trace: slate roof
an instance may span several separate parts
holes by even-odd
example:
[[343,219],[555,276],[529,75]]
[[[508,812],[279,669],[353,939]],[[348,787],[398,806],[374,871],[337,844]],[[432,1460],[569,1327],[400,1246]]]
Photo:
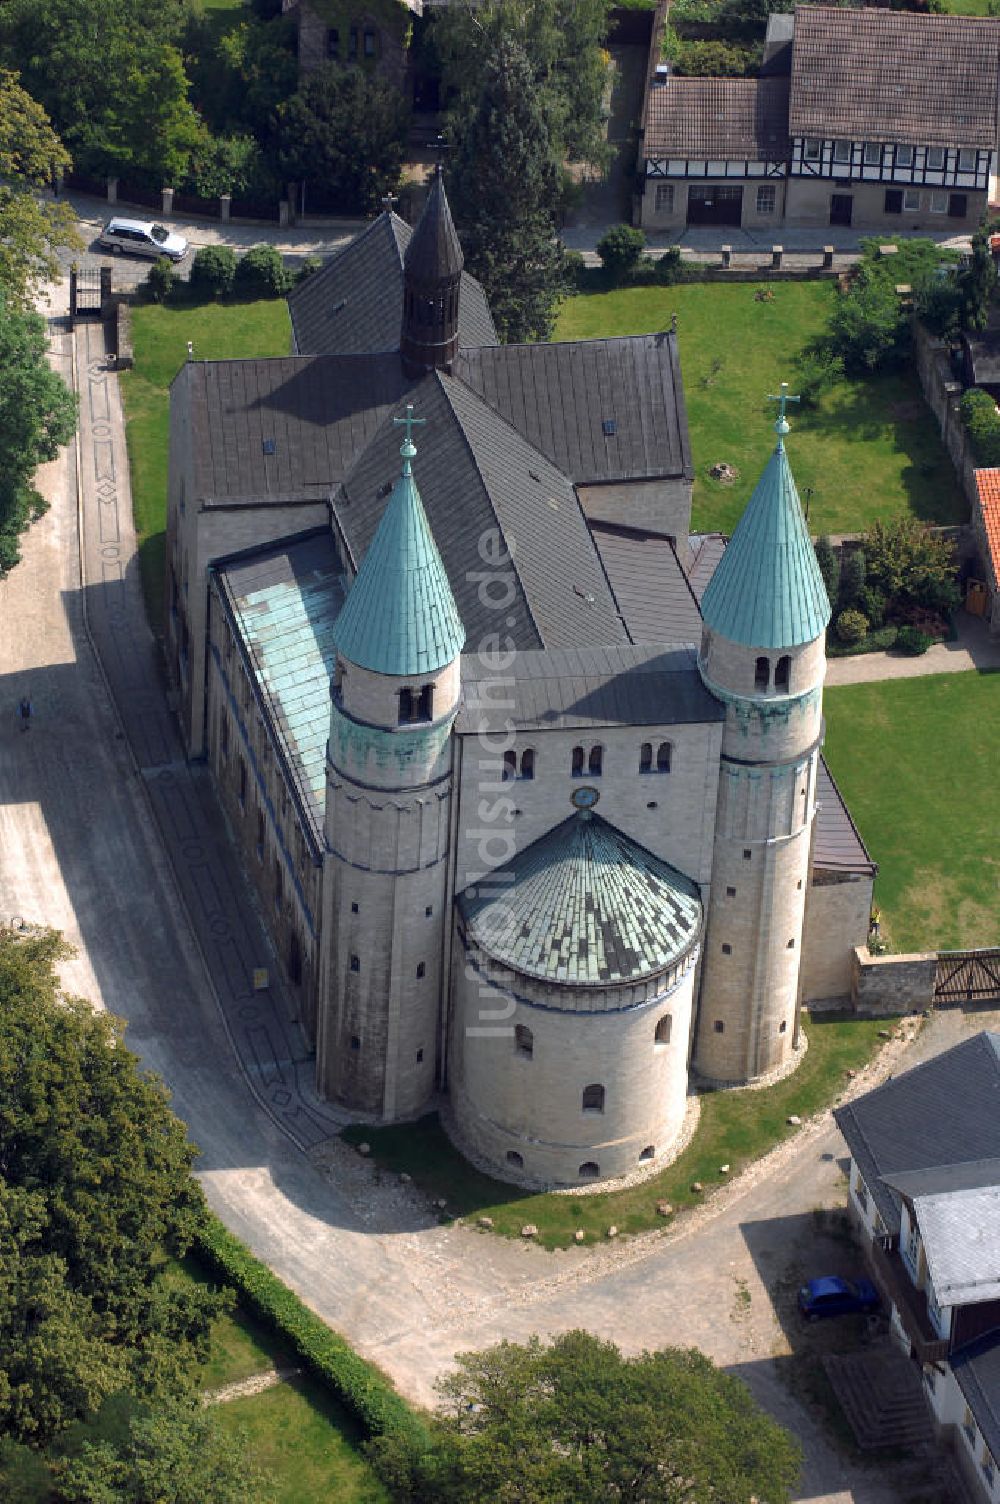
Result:
[[627,646],[518,653],[514,670],[515,681],[507,698],[514,703],[498,704],[499,697],[488,688],[493,678],[510,676],[510,668],[490,673],[477,655],[462,659],[463,700],[455,726],[460,735],[504,727],[508,719],[519,729],[564,729],[719,722],[724,719],[724,707],[705,689],[697,669],[696,654],[688,647]]
[[[358,354],[399,351],[403,304],[403,259],[414,232],[398,215],[386,211],[336,253],[321,268],[294,288],[288,298],[295,349],[302,354]],[[495,344],[498,338],[482,287],[474,278],[463,272],[460,289],[459,338],[461,345]]]
[[822,636],[831,617],[830,606],[781,436],[788,426],[780,419],[776,426],[780,438],[700,602],[705,625],[729,641],[751,647],[772,649],[800,645]]
[[402,445],[403,469],[384,508],[381,519],[334,626],[334,637],[338,653],[359,667],[382,674],[400,677],[431,675],[457,658],[465,642],[465,631],[411,471],[416,447],[408,440]]
[[437,166],[425,206],[417,226],[405,250],[403,268],[421,283],[430,283],[458,275],[464,267],[464,256],[455,228],[444,187],[443,171],[440,161]]
[[877,872],[877,866],[872,860],[825,760],[821,754],[817,772],[817,813],[814,825],[813,863],[815,868],[874,876]]
[[688,577],[693,592],[700,605],[705,590],[725,550],[727,540],[724,535],[717,533],[701,535],[691,535],[689,539],[692,556]]
[[696,600],[669,538],[594,522],[590,524],[590,530],[618,608],[632,643],[699,643],[701,634],[701,616]]
[[837,8],[809,5],[796,7],[792,64],[789,129],[791,135],[995,149],[997,134],[997,94],[1000,77],[1000,21],[953,15],[925,15],[880,9]]
[[1000,1333],[994,1331],[950,1356],[950,1364],[966,1402],[995,1461],[1000,1461]]
[[834,1109],[834,1116],[888,1229],[897,1233],[900,1223],[898,1194],[884,1183],[881,1176],[1000,1157],[1000,1034],[983,1032],[880,1086],[851,1103]]
[[[576,988],[603,988],[633,982],[669,968],[692,948],[701,932],[702,910],[698,886],[594,813],[579,810],[491,874],[489,897],[471,887],[457,899],[470,935],[488,956],[519,973]],[[599,997],[589,1004],[592,1011],[600,1011]]]
[[642,153],[647,158],[671,157],[784,161],[791,155],[788,125],[789,103],[789,79],[774,77],[752,79],[680,78],[671,76],[665,85],[650,89]]
[[575,483],[669,476],[693,477],[676,335],[662,332],[648,335],[534,345],[508,345],[461,350],[453,371]]
[[1000,1299],[1000,1174],[993,1185],[915,1197],[914,1208],[935,1295],[940,1305],[959,1306]]
[[216,575],[252,664],[264,705],[283,748],[302,809],[311,824],[314,841],[320,841],[325,811],[325,751],[330,721],[329,684],[335,661],[333,625],[345,597],[346,581],[331,534],[326,530],[217,563]]
[[977,502],[982,521],[988,555],[986,562],[991,570],[994,589],[1000,584],[1000,468],[976,470],[975,474],[977,493]]

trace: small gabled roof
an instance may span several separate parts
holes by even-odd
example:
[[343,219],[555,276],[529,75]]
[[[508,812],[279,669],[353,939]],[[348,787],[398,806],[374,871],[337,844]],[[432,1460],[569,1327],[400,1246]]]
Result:
[[788,128],[789,79],[782,77],[751,79],[682,78],[670,77],[666,85],[651,88],[642,151],[646,158],[678,157],[767,161],[784,161],[791,155]]
[[939,1305],[959,1306],[1000,1299],[1000,1183],[975,1188],[948,1190],[914,1198],[914,1211],[923,1244],[932,1286]]
[[769,649],[798,646],[822,636],[831,617],[830,603],[809,534],[783,442],[788,425],[782,416],[775,425],[779,440],[701,600],[703,622],[721,637],[745,646]]
[[[701,931],[702,905],[696,884],[590,810],[577,811],[493,872],[481,888],[471,887],[459,895],[458,903],[471,937],[490,958],[529,977],[577,988],[611,988],[662,972],[681,959],[696,942]],[[596,998],[587,1009],[600,1012],[601,1004]]]
[[411,461],[417,452],[408,435],[400,451],[403,458],[402,474],[396,482],[376,532],[332,631],[338,653],[354,665],[382,674],[403,677],[437,672],[459,655],[465,640],[465,631],[413,477]]

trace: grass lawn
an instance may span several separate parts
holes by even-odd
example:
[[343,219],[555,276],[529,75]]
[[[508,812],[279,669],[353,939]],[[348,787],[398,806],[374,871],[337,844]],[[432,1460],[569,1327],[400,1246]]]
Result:
[[286,355],[290,347],[290,327],[285,300],[266,300],[255,302],[161,305],[146,304],[132,308],[135,368],[123,375],[122,384],[140,567],[149,619],[155,634],[162,632],[164,555],[169,435],[169,385],[186,356],[187,341],[193,341],[196,359],[220,359]]
[[406,1171],[432,1198],[445,1198],[449,1212],[457,1216],[490,1215],[497,1233],[516,1237],[525,1223],[537,1224],[540,1244],[550,1248],[570,1246],[577,1228],[584,1231],[587,1243],[603,1240],[611,1223],[625,1235],[664,1225],[656,1212],[657,1201],[666,1200],[679,1212],[704,1198],[690,1188],[697,1180],[709,1191],[729,1178],[719,1175],[719,1166],[729,1163],[732,1175],[796,1130],[785,1123],[790,1114],[806,1118],[836,1099],[844,1083],[844,1073],[865,1063],[874,1051],[885,1022],[826,1015],[804,1020],[810,1048],[796,1073],[778,1084],[762,1090],[708,1093],[702,1098],[700,1121],[692,1142],[673,1165],[641,1184],[614,1193],[575,1195],[525,1193],[476,1171],[453,1149],[433,1114],[415,1123],[383,1128],[351,1127],[342,1134],[349,1143],[368,1142],[377,1163],[395,1172]]
[[951,949],[995,945],[1000,931],[1000,861],[995,834],[1000,827],[1000,784],[996,772],[996,749],[1000,735],[1000,674],[970,672],[831,688],[824,693],[828,760],[874,859],[880,864],[875,894],[882,910],[884,932],[894,950]]
[[[693,528],[732,532],[773,446],[774,405],[765,400],[786,379],[795,392],[797,354],[825,328],[835,289],[830,283],[774,282],[772,302],[756,302],[757,285],[683,284],[671,287],[645,287],[574,296],[562,306],[554,337],[561,339],[621,335],[669,329],[671,313],[678,313],[679,344],[695,472]],[[818,408],[791,412],[790,456],[801,496],[811,489],[810,528],[814,534],[861,531],[875,518],[909,514],[942,524],[965,521],[968,509],[915,376],[908,373],[840,383],[824,396]],[[739,469],[741,480],[729,486],[713,480],[707,471],[721,460]]]

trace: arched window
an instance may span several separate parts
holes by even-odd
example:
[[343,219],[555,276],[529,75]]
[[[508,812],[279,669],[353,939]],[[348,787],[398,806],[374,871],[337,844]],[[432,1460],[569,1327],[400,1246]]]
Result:
[[399,707],[398,720],[399,724],[406,724],[414,719],[413,690],[407,687],[399,690]]
[[517,762],[516,753],[512,750],[506,750],[503,755],[503,762],[502,781],[508,781],[512,780],[516,777],[517,771]]
[[583,776],[584,768],[584,749],[579,746],[573,748],[572,753],[572,776],[576,777]]
[[586,1178],[590,1179],[599,1177],[599,1167],[596,1162],[588,1161],[580,1165],[578,1173],[581,1178]]
[[421,687],[417,715],[420,720],[429,721],[433,720],[433,710],[434,688],[433,684],[428,684]]
[[655,1145],[648,1145],[644,1147],[639,1156],[640,1162],[647,1162],[653,1160],[655,1155]]
[[774,689],[786,691],[790,688],[790,670],[791,660],[790,655],[782,655],[777,661],[775,669],[774,684]]
[[533,1058],[533,1031],[525,1025],[515,1025],[515,1049],[517,1054],[527,1058]]
[[602,771],[603,748],[599,745],[590,748],[588,763],[588,772],[590,777],[597,777],[601,775]]
[[668,742],[663,742],[658,746],[657,753],[657,773],[669,773],[671,769],[672,745]]
[[655,1043],[665,1045],[670,1043],[672,1024],[672,1017],[669,1013],[661,1016],[656,1023],[655,1032]]
[[652,744],[648,743],[642,743],[640,751],[639,772],[646,775],[652,771],[652,757],[653,753]]
[[523,1157],[519,1152],[512,1150],[508,1150],[506,1154],[506,1162],[511,1166],[518,1169],[523,1168]]
[[759,656],[756,660],[754,689],[759,692],[765,692],[769,689],[770,675],[770,664],[767,656]]
[[534,765],[535,755],[533,749],[529,748],[524,750],[521,756],[520,773],[521,778],[526,779],[533,779],[534,775]]
[[582,1095],[582,1110],[586,1112],[603,1112],[605,1104],[605,1087],[600,1084],[590,1084],[584,1088]]

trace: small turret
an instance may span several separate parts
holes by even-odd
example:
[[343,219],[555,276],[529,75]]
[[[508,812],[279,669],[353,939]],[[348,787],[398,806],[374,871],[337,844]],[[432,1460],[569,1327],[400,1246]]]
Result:
[[404,298],[400,348],[406,373],[412,377],[433,369],[450,370],[458,351],[459,305],[464,258],[446,196],[442,168],[438,163],[424,210],[404,256]]

